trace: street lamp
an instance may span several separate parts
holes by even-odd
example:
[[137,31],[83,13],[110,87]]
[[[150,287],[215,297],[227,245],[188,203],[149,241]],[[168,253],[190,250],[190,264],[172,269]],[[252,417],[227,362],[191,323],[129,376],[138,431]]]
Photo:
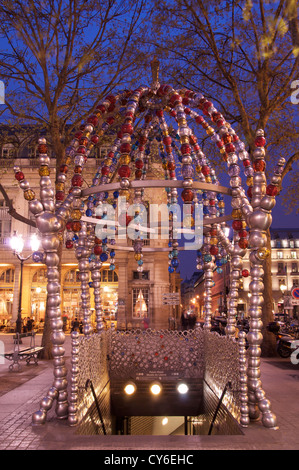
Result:
[[21,254],[24,248],[24,240],[21,235],[20,235],[15,232],[10,241],[10,245],[14,253],[21,262],[20,278],[19,291],[19,295],[18,314],[16,322],[16,333],[21,333],[22,321],[21,315],[22,309],[22,295],[23,273],[23,268],[24,262],[30,258],[34,253],[38,251],[40,245],[40,241],[34,233],[31,237],[30,244],[32,251],[33,252],[26,257],[23,257]]
[[286,284],[282,283],[283,284],[279,284],[281,285],[279,286],[283,296],[283,313],[285,316],[285,293],[287,289],[287,288]]

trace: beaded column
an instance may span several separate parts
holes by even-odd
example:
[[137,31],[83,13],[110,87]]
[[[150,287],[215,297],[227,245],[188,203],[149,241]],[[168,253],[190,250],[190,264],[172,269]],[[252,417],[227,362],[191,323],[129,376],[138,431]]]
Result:
[[250,330],[247,336],[249,344],[248,373],[249,407],[250,419],[258,419],[261,411],[262,415],[262,421],[265,427],[272,428],[276,428],[276,418],[270,409],[270,402],[265,397],[265,393],[262,387],[260,366],[261,346],[263,338],[261,331],[262,329],[262,306],[264,302],[263,293],[264,288],[263,279],[264,272],[263,267],[263,260],[269,255],[269,251],[266,247],[267,243],[267,231],[271,224],[272,218],[269,211],[265,211],[260,207],[261,201],[265,195],[266,191],[265,162],[265,142],[263,130],[258,130],[256,136],[255,143],[256,147],[253,153],[253,167],[255,172],[253,176],[252,197],[251,203],[254,211],[248,216],[248,224],[250,228],[249,241],[249,245],[251,249],[250,258],[250,269],[251,281],[249,287],[251,294],[249,307],[250,319]]
[[240,410],[240,422],[241,426],[246,427],[249,425],[250,421],[249,417],[248,398],[247,375],[246,347],[246,334],[244,331],[240,331],[238,340],[239,350],[239,364],[240,386],[240,403],[241,401]]
[[72,348],[71,359],[71,372],[70,389],[69,406],[69,410],[68,421],[71,426],[74,426],[78,424],[78,408],[77,404],[78,400],[78,379],[79,369],[78,365],[79,345],[79,332],[73,331],[71,335],[71,344]]
[[84,335],[88,335],[92,333],[91,317],[90,312],[90,303],[89,280],[89,253],[90,251],[87,242],[87,227],[86,223],[82,223],[80,232],[79,233],[78,245],[76,249],[76,257],[78,261],[79,274],[79,278],[81,283],[81,310],[83,317],[83,331]]

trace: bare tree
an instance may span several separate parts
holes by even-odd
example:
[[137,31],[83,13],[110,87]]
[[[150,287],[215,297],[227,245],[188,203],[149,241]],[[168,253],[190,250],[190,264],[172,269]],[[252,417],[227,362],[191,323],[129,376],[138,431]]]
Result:
[[[0,53],[0,75],[6,86],[5,107],[1,108],[2,120],[20,124],[34,124],[41,129],[49,139],[56,161],[56,169],[60,166],[64,153],[74,129],[93,111],[97,103],[116,88],[127,87],[138,75],[138,59],[135,52],[133,33],[140,28],[146,17],[145,12],[146,4],[145,0],[104,0],[100,1],[94,0],[26,0],[12,2],[5,0],[0,2],[0,33],[3,47]],[[51,358],[51,346],[47,315],[46,316],[43,343],[45,347],[45,358]],[[17,216],[11,207],[11,215]]]
[[[262,128],[266,131],[268,155],[268,169],[275,163],[275,157],[284,156],[287,161],[284,177],[296,163],[299,157],[298,146],[297,108],[291,101],[292,83],[298,76],[299,55],[298,50],[298,24],[297,3],[292,0],[281,0],[276,2],[241,0],[225,1],[185,0],[167,1],[156,3],[156,14],[153,24],[153,30],[144,41],[153,49],[160,59],[163,78],[179,86],[202,92],[207,98],[211,99],[244,140],[250,151],[253,147],[256,130]],[[271,263],[269,259],[265,265],[265,299],[263,317],[265,326],[272,318],[272,304]],[[264,330],[264,355],[273,353],[274,343]]]

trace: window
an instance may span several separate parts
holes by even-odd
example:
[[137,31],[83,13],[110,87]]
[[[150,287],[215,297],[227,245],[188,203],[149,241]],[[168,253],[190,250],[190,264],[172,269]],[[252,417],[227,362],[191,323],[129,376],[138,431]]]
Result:
[[101,271],[101,282],[113,282],[117,283],[118,281],[118,276],[116,272],[109,269],[105,269]]
[[15,156],[16,150],[12,144],[6,144],[6,145],[2,147],[2,158],[9,159],[14,158]]
[[46,269],[42,269],[44,268],[40,269],[34,273],[32,280],[33,283],[46,283],[47,281],[47,273]]
[[297,252],[295,251],[291,251],[291,257],[292,259],[296,259],[297,257]]
[[8,238],[10,237],[11,233],[11,217],[8,213],[8,207],[5,200],[0,200],[0,244],[4,244],[8,243]]
[[299,279],[294,279],[293,282],[293,287],[298,287],[299,285]]
[[132,317],[135,319],[149,318],[149,289],[143,288],[133,288],[133,308]]
[[297,263],[292,263],[292,271],[290,272],[295,273],[299,272],[298,271],[298,268]]
[[14,269],[10,268],[1,273],[0,278],[0,282],[7,283],[7,284],[15,282],[14,281]]
[[140,279],[144,280],[148,280],[150,279],[149,272],[150,271],[137,272],[139,271],[133,271],[133,279],[136,280]]
[[80,282],[79,275],[79,271],[75,269],[74,269],[67,272],[64,279],[65,283],[70,283],[68,284],[74,283],[78,283]]
[[283,259],[283,252],[281,251],[277,251],[277,258],[279,259]]
[[284,274],[285,272],[284,263],[279,262],[278,265],[278,272],[276,273],[280,274]]

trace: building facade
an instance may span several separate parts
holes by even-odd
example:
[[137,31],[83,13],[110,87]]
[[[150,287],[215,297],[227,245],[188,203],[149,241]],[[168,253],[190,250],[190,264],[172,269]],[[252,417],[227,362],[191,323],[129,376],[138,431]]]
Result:
[[[180,315],[179,305],[173,311],[173,306],[163,304],[163,293],[180,292],[180,279],[178,274],[168,272],[168,240],[148,240],[144,241],[143,264],[143,272],[138,272],[131,240],[121,241],[120,250],[116,250],[115,271],[109,270],[109,263],[103,263],[101,270],[101,289],[104,320],[108,328],[112,323],[119,328],[149,327],[158,328],[168,328],[171,317]],[[10,238],[14,232],[21,234],[25,242],[22,255],[26,257],[30,255],[29,241],[32,234],[36,231],[34,227],[23,223],[9,215],[7,202],[0,192],[0,327],[14,326],[18,315],[19,306],[20,276],[21,263],[10,248]],[[11,140],[2,136],[0,152],[0,165],[1,183],[16,211],[29,219],[28,203],[23,199],[23,192],[19,189],[14,176],[13,165],[19,165],[35,192],[39,194],[39,181],[36,136],[17,142],[14,134]],[[45,315],[47,297],[46,292],[47,281],[46,274],[46,266],[40,263],[35,263],[31,257],[24,263],[23,271],[21,307],[23,321],[30,317],[42,328]],[[61,267],[61,310],[66,326],[70,327],[74,319],[81,320],[81,297],[77,263],[74,251],[63,249]],[[91,181],[109,147],[99,147],[93,158],[89,158],[85,170],[85,181]],[[164,196],[161,190],[151,192],[149,196],[150,202],[162,203]],[[55,158],[51,158],[51,177],[55,180]],[[94,305],[91,287],[91,310],[93,315]]]
[[[299,229],[273,229],[271,231],[271,268],[272,276],[273,314],[281,314],[290,319],[299,319],[299,302],[292,298],[291,294],[294,287],[299,287]],[[204,318],[204,279],[203,272],[193,273],[191,278],[183,283],[183,291],[182,296],[185,309],[191,308],[195,309],[199,318]],[[214,285],[212,289],[212,309],[215,316],[226,314],[226,302],[229,291],[229,262],[222,266],[223,272],[220,274],[215,271],[213,279]],[[249,289],[250,277],[242,277],[239,292],[238,307],[238,317],[242,319],[248,316],[250,293]],[[250,270],[248,252],[243,259],[243,269]]]

